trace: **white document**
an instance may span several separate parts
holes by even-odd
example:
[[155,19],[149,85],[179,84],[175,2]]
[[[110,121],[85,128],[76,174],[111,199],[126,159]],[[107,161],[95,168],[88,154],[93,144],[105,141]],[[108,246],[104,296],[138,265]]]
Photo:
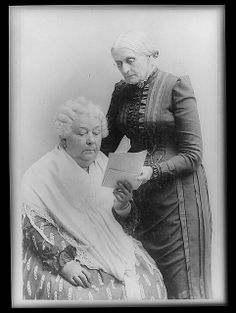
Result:
[[115,152],[116,153],[125,153],[129,151],[127,150],[129,150],[131,146],[130,144],[130,140],[127,136],[123,136],[123,137],[120,142]]
[[140,186],[141,182],[136,179],[141,173],[143,167],[147,152],[146,150],[140,152],[134,153],[109,153],[109,158],[102,185],[106,187],[114,188],[118,180],[126,180],[130,182],[134,190],[135,190]]

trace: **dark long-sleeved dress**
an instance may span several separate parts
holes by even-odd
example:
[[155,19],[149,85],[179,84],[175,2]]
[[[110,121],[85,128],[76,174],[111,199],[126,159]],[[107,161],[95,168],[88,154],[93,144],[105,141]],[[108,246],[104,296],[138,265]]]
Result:
[[[178,77],[156,69],[142,86],[128,84],[123,80],[116,84],[107,115],[109,130],[109,136],[103,140],[101,151],[105,153],[114,152],[123,136],[126,135],[131,141],[130,153],[147,149],[148,153],[145,164],[153,167],[153,176],[148,182],[140,186],[134,194],[134,201],[139,212],[139,222],[136,226],[134,236],[141,241],[148,252],[155,260],[163,275],[169,298],[188,298],[192,299],[211,298],[211,243],[212,225],[206,176],[202,163],[202,140],[195,96],[188,76]],[[127,226],[127,221],[118,220]]]

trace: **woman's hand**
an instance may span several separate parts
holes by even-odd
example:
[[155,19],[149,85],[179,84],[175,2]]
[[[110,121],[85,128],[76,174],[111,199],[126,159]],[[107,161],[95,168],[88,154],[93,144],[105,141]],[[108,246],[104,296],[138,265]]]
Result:
[[89,272],[83,267],[80,265],[78,261],[73,260],[71,261],[66,263],[62,269],[60,275],[64,278],[70,283],[75,286],[80,286],[84,288],[89,287],[91,284],[91,276]]
[[150,180],[151,177],[153,173],[153,171],[152,167],[148,166],[144,166],[142,167],[142,171],[141,173],[137,178],[138,181],[142,181],[142,184],[146,183],[149,179]]
[[126,180],[122,181],[118,181],[113,191],[113,193],[115,196],[117,201],[115,202],[114,207],[116,209],[121,209],[127,205],[132,198],[132,193],[133,189],[130,183]]

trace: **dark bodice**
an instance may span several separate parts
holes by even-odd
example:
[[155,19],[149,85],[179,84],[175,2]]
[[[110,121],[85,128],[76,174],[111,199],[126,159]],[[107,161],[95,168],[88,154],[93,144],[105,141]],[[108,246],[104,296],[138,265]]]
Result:
[[129,152],[135,152],[147,149],[149,153],[145,164],[153,166],[158,165],[160,173],[182,174],[196,170],[201,163],[202,151],[202,143],[200,126],[194,93],[189,78],[185,76],[179,78],[171,74],[156,69],[142,87],[141,86],[128,84],[123,80],[116,84],[112,97],[110,106],[107,114],[109,130],[109,136],[103,140],[101,149],[106,155],[110,152],[114,152],[123,136],[126,135],[131,141],[131,148]]
[[127,136],[131,141],[131,148],[130,152],[134,152],[146,149],[150,152],[157,148],[163,148],[170,144],[175,144],[175,140],[174,131],[175,127],[173,114],[170,109],[166,110],[160,121],[154,121],[145,116],[149,90],[151,81],[156,78],[157,74],[156,72],[145,84],[141,89],[136,85],[132,85],[122,82],[116,86],[118,94],[117,99],[119,104],[115,122],[120,133]]

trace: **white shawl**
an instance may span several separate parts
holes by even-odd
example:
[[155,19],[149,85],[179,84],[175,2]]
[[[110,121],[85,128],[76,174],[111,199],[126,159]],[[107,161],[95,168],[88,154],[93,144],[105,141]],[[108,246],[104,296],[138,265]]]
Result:
[[135,271],[135,263],[136,259],[135,252],[135,240],[124,232],[121,226],[115,219],[111,211],[114,197],[111,189],[103,187],[101,185],[107,162],[107,157],[100,151],[95,160],[89,167],[89,173],[85,172],[61,147],[56,147],[31,166],[24,175],[22,183],[23,205],[24,212],[29,218],[32,224],[41,234],[46,240],[53,244],[43,233],[39,227],[34,223],[34,216],[39,215],[45,218],[51,223],[56,226],[61,235],[77,249],[77,256],[81,263],[86,265],[91,268],[103,269],[106,272],[113,275],[125,283],[127,298],[135,300],[140,299],[140,293]]

